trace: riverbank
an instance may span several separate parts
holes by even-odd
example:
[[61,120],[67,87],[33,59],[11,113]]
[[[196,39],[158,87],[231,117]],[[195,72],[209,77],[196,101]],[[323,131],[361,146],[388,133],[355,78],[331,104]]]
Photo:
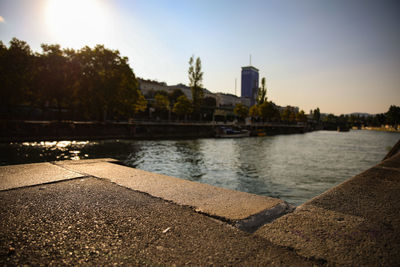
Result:
[[397,129],[393,127],[388,127],[384,126],[386,127],[362,127],[361,130],[365,130],[378,131],[393,132],[400,133],[400,128],[398,129]]
[[185,265],[275,265],[306,266],[333,265],[367,265],[394,266],[400,261],[400,220],[398,214],[400,207],[400,155],[398,144],[391,152],[392,156],[379,164],[314,198],[291,212],[290,207],[281,200],[243,193],[138,170],[116,164],[113,159],[103,159],[80,161],[65,161],[0,167],[0,199],[3,204],[0,208],[0,264],[5,265],[43,264],[48,265],[76,264],[105,265]]
[[37,141],[50,140],[54,141],[69,140],[94,140],[117,139],[163,139],[186,138],[205,138],[214,137],[216,128],[221,125],[230,127],[237,126],[250,130],[253,135],[257,135],[257,131],[261,130],[267,135],[302,133],[312,130],[308,127],[304,125],[269,124],[269,123],[252,125],[238,125],[233,123],[199,122],[161,122],[153,121],[121,122],[102,122],[44,121],[6,121],[0,121],[0,142],[14,142]]

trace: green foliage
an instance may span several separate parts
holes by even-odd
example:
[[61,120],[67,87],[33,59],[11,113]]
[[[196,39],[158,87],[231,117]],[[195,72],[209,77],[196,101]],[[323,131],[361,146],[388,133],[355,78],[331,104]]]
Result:
[[184,95],[183,91],[181,89],[177,88],[175,89],[169,94],[169,98],[170,102],[174,104],[180,96]]
[[302,109],[300,112],[296,114],[296,121],[299,122],[307,122],[307,116],[306,116],[304,111]]
[[400,123],[400,108],[399,106],[391,105],[387,113],[386,114],[386,120],[387,124],[394,126],[395,125],[399,125]]
[[168,111],[170,108],[170,102],[168,98],[168,97],[163,94],[157,93],[155,96],[154,101],[155,99],[153,107],[158,111]]
[[325,122],[332,123],[336,123],[338,119],[338,117],[331,113],[329,114],[325,117],[324,117],[323,121]]
[[[367,126],[380,127],[383,125],[388,125],[393,126],[398,128],[398,126],[400,123],[400,107],[395,105],[391,105],[386,113],[383,113],[374,115],[366,116],[352,115],[347,118],[347,122],[351,124],[351,125],[362,126],[362,125]],[[340,119],[340,117],[335,117],[336,120]]]
[[296,113],[292,108],[288,107],[286,107],[280,114],[281,120],[287,122],[294,122],[296,119]]
[[314,110],[313,115],[313,120],[317,121],[318,122],[320,121],[320,117],[321,117],[320,113],[320,109],[318,107]]
[[266,80],[264,76],[261,81],[261,86],[258,91],[257,102],[258,105],[260,105],[267,101],[267,95]]
[[272,101],[267,101],[259,105],[259,111],[260,115],[263,119],[268,121],[277,120],[277,119],[279,116],[279,112],[275,105]]
[[32,94],[32,86],[33,76],[32,76],[34,68],[33,64],[34,62],[34,56],[29,46],[26,42],[14,38],[10,41],[10,45],[8,49],[2,42],[0,45],[0,103],[2,107],[9,108],[16,105],[29,104],[30,97]]
[[201,61],[199,57],[198,57],[195,62],[194,57],[195,56],[192,56],[189,61],[189,68],[188,72],[190,84],[188,85],[191,87],[192,95],[192,100],[195,111],[198,112],[202,103],[203,97],[204,97],[204,93],[202,87],[203,72],[201,70]]
[[42,53],[33,55],[28,45],[24,42],[14,38],[10,43],[9,49],[0,43],[0,99],[2,106],[13,107],[23,104],[33,106],[37,105],[43,107],[57,107],[60,114],[62,109],[75,110],[85,118],[102,120],[108,118],[129,118],[135,113],[146,109],[147,103],[138,88],[138,83],[126,57],[121,57],[118,51],[108,49],[99,44],[94,48],[85,47],[77,51],[70,49],[63,49],[58,45],[42,45]]
[[60,45],[48,45],[42,44],[42,54],[39,59],[40,63],[37,70],[38,71],[40,86],[39,96],[41,104],[49,105],[57,107],[59,111],[59,116],[60,116],[62,108],[67,107],[72,100],[73,94],[71,93],[75,84],[73,79],[71,79],[71,74],[72,68],[70,67],[71,61],[67,56],[65,52],[61,49]]
[[146,110],[147,106],[147,102],[145,98],[141,93],[140,90],[138,96],[138,97],[136,102],[134,106],[134,113],[143,112]]
[[259,107],[256,105],[254,105],[250,107],[249,111],[249,115],[253,118],[258,118],[260,115]]
[[177,114],[179,116],[185,116],[193,112],[192,104],[191,103],[188,98],[184,95],[180,95],[182,96],[179,96],[176,102],[173,107],[173,112]]
[[242,119],[244,119],[248,116],[249,112],[249,111],[248,107],[240,103],[236,104],[236,105],[234,109],[234,114]]
[[155,95],[159,94],[157,95],[162,95],[168,98],[169,98],[169,95],[167,91],[163,90],[157,90],[155,94]]

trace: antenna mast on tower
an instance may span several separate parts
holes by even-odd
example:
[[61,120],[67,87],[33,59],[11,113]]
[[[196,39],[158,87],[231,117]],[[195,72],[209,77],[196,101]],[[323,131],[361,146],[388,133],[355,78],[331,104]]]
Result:
[[250,61],[250,67],[251,65],[251,54],[249,55]]
[[235,77],[235,96],[237,96],[236,88],[237,86],[237,79]]

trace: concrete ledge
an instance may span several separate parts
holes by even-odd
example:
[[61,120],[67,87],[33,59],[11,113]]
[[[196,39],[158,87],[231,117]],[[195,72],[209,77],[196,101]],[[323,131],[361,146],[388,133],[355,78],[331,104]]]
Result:
[[83,175],[54,165],[50,163],[35,163],[33,164],[27,164],[4,166],[0,166],[0,190],[5,190],[47,183],[82,177]]
[[285,214],[293,212],[296,208],[284,201],[280,203],[269,209],[264,210],[259,213],[252,215],[247,218],[237,221],[236,220],[235,226],[238,228],[248,232],[253,232],[263,225],[269,223]]
[[132,190],[114,184],[106,179],[88,178],[63,181],[42,186],[35,186],[0,192],[0,266],[187,266],[315,266],[320,262],[302,258],[292,251],[272,244],[266,240],[239,230],[227,224],[197,213],[185,206],[181,206]]
[[119,185],[152,195],[178,204],[192,207],[198,212],[227,221],[235,225],[244,230],[253,231],[261,225],[285,214],[292,209],[285,201],[278,199],[215,187],[207,184],[199,183],[149,172],[111,163],[106,161],[90,162],[81,161],[80,163],[62,161],[54,163],[69,170],[90,176],[107,179]]
[[331,264],[350,265],[367,265],[394,266],[400,262],[400,218],[399,214],[400,206],[400,154],[396,154],[378,165],[350,179],[302,205],[294,212],[280,218],[256,231],[256,235],[263,237],[278,245],[294,249],[298,254],[308,258],[319,259],[323,262],[327,262]]

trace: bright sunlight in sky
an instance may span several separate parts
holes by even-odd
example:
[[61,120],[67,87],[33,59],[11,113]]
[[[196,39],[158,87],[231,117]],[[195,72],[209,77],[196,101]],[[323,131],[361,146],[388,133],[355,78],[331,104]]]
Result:
[[249,64],[249,55],[252,54],[252,65],[260,69],[260,77],[267,77],[268,99],[282,106],[291,105],[307,111],[319,107],[323,113],[346,114],[354,112],[382,113],[387,111],[390,105],[400,105],[400,0],[246,0],[24,0],[0,0],[0,39],[6,46],[13,37],[26,41],[35,52],[40,52],[42,43],[59,44],[64,48],[80,49],[86,45],[93,47],[97,44],[102,44],[111,49],[119,50],[122,56],[127,56],[131,67],[137,77],[165,82],[170,85],[188,82],[188,61],[192,54],[201,58],[204,74],[203,85],[212,92],[235,93],[235,80],[237,80],[236,94],[240,96],[241,67]]
[[91,42],[97,40],[101,42],[104,38],[103,33],[107,31],[108,25],[106,15],[106,8],[102,1],[94,0],[47,0],[47,1],[44,7],[44,14],[46,26],[50,34],[63,45],[72,46],[82,40],[91,40]]

